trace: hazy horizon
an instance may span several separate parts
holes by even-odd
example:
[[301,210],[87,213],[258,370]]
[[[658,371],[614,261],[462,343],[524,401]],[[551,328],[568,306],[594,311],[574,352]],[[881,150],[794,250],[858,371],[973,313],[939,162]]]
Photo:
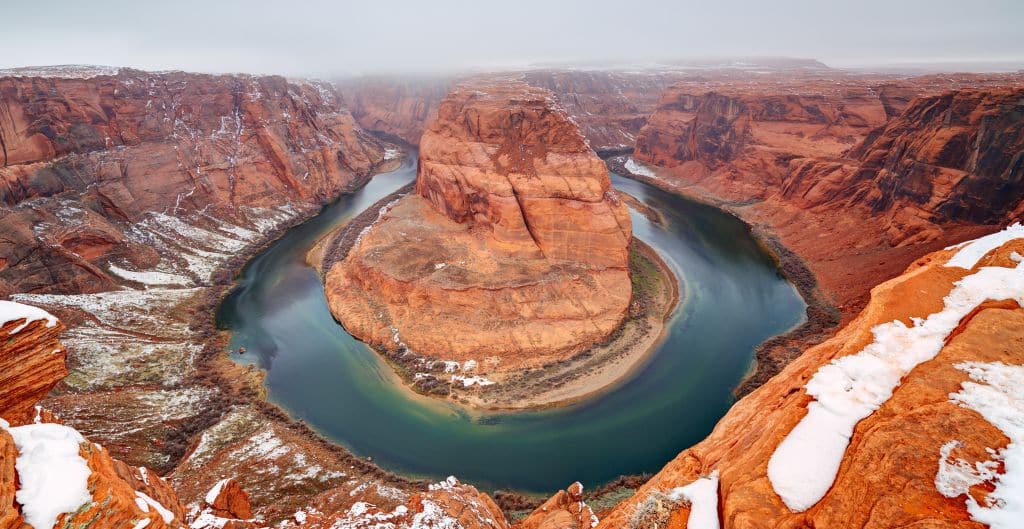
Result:
[[749,0],[708,3],[637,0],[625,6],[608,0],[522,1],[513,4],[456,0],[369,2],[310,0],[287,3],[183,0],[171,6],[113,0],[63,2],[6,5],[0,9],[6,22],[0,45],[18,51],[0,59],[0,68],[69,64],[91,64],[144,69],[251,73],[317,77],[523,68],[543,63],[644,65],[685,58],[784,57],[815,59],[836,68],[929,68],[941,71],[943,65],[976,65],[973,69],[1010,70],[1024,68],[1024,37],[1019,29],[1024,21],[1024,2],[993,0],[974,2],[908,0],[900,2],[868,0],[855,5],[827,5],[807,0],[783,0],[771,3]]

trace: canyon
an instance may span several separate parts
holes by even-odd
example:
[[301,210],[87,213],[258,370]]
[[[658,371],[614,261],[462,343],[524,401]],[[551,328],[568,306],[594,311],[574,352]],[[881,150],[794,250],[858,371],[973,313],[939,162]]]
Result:
[[[718,527],[894,527],[1008,527],[1018,509],[1020,390],[1014,386],[1022,359],[1021,228],[998,231],[1024,215],[1021,74],[903,77],[804,68],[771,73],[729,69],[644,72],[537,71],[398,83],[382,78],[332,85],[279,78],[117,70],[58,76],[0,76],[0,132],[4,156],[0,207],[0,294],[13,300],[0,329],[0,415],[7,423],[0,433],[0,527],[21,527],[34,512],[16,495],[31,481],[15,461],[34,428],[60,435],[86,468],[88,501],[57,516],[85,527],[249,527],[678,528]],[[572,484],[538,507],[521,505],[512,521],[509,495],[489,495],[454,478],[432,483],[394,476],[339,448],[262,398],[262,374],[224,356],[226,338],[213,325],[212,313],[248,256],[331,200],[397,164],[398,145],[419,147],[421,163],[417,183],[369,210],[368,231],[337,235],[336,251],[325,256],[327,287],[374,289],[393,318],[410,283],[420,282],[417,311],[462,295],[467,318],[494,302],[465,290],[467,277],[455,274],[456,248],[481,272],[482,239],[562,282],[567,276],[538,265],[552,255],[571,265],[586,294],[608,304],[601,326],[572,344],[601,340],[625,317],[630,299],[593,290],[605,274],[628,287],[629,218],[611,188],[599,151],[613,170],[724,209],[747,221],[809,303],[806,324],[759,347],[756,370],[710,436],[674,459],[644,485],[620,488],[607,503]],[[384,349],[398,344],[454,362],[483,364],[473,333],[489,330],[435,325],[449,310],[418,329],[407,312],[398,332],[374,322],[367,305],[335,311],[345,327]],[[585,204],[570,223],[593,231],[568,237],[559,214],[508,198]],[[565,342],[529,340],[544,351],[579,352]],[[573,179],[522,178],[550,173],[572,173]],[[510,127],[509,107],[530,118]],[[421,239],[413,252],[401,251],[410,234]],[[44,307],[59,318],[41,317],[24,304]],[[831,448],[807,450],[807,438]],[[465,356],[449,356],[466,339]],[[331,308],[352,298],[333,296]]]

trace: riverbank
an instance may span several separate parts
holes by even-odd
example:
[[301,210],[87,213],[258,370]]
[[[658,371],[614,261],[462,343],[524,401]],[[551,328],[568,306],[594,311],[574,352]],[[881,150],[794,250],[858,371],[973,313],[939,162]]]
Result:
[[[473,411],[526,410],[558,407],[593,397],[612,388],[642,366],[663,336],[667,322],[681,299],[681,282],[654,249],[635,238],[630,249],[630,263],[633,286],[633,296],[627,317],[609,339],[588,348],[563,361],[550,363],[540,368],[505,371],[489,371],[478,365],[470,375],[455,375],[445,363],[406,351],[397,352],[373,348],[395,371],[405,389],[411,392],[455,403]],[[321,238],[306,255],[306,262],[318,270],[322,278],[335,263],[344,259],[360,234],[377,220],[381,209],[411,191],[411,184],[383,198],[342,226]],[[662,225],[665,221],[656,210],[627,195],[624,200],[653,222]],[[434,370],[425,369],[425,365],[436,365]],[[486,381],[483,385],[471,381]]]
[[752,223],[737,209],[750,204],[722,200],[696,187],[678,185],[657,176],[652,172],[634,172],[625,166],[629,156],[619,156],[604,160],[611,171],[694,201],[715,207],[737,218],[747,226],[753,236],[769,255],[773,257],[782,275],[792,283],[807,305],[804,322],[788,331],[763,342],[755,348],[754,360],[748,372],[734,390],[735,397],[740,398],[761,386],[810,346],[821,342],[834,332],[841,320],[840,311],[829,299],[819,286],[818,279],[804,260],[783,244],[768,225]]

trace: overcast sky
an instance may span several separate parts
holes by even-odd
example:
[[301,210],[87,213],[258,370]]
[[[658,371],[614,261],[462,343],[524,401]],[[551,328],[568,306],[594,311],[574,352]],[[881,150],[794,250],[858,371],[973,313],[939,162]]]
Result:
[[683,57],[777,55],[820,59],[831,66],[846,67],[900,63],[971,61],[1024,61],[1024,0],[850,0],[841,3],[821,0],[561,0],[462,1],[458,0],[359,1],[293,0],[260,1],[176,0],[0,0],[0,68],[58,64],[89,64],[213,72],[241,72],[323,76],[370,73],[445,71],[470,68],[515,67],[537,62],[610,60],[644,62]]

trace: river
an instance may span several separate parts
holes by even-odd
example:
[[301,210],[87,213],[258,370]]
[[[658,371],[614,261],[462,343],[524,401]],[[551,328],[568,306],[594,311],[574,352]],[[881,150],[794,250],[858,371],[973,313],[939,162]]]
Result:
[[622,475],[657,471],[680,451],[704,438],[733,402],[732,390],[751,366],[755,345],[802,322],[805,305],[793,286],[787,282],[741,221],[716,209],[613,174],[613,185],[660,211],[667,221],[663,227],[632,211],[634,235],[653,246],[684,282],[684,301],[675,311],[664,338],[645,364],[613,389],[587,400],[557,409],[508,413],[478,413],[404,391],[390,367],[365,345],[350,336],[330,315],[319,277],[304,261],[306,252],[326,233],[415,178],[415,152],[397,171],[375,176],[366,186],[324,208],[319,215],[292,229],[248,263],[218,311],[218,325],[232,332],[231,350],[246,346],[246,354],[231,353],[236,362],[256,364],[267,372],[265,383],[269,400],[339,444],[389,470],[410,476],[436,479],[454,475],[485,490],[504,488],[530,493],[548,493],[577,480],[594,487]]

